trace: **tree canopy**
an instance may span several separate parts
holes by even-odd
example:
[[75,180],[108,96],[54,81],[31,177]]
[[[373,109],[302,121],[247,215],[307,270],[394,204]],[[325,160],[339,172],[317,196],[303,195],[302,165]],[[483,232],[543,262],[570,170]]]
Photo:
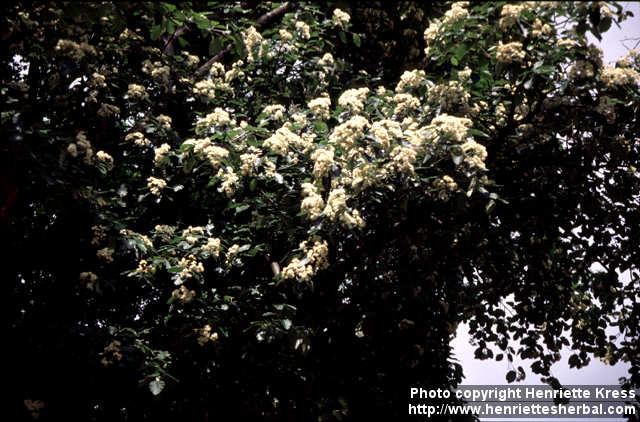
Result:
[[[562,383],[549,372],[564,346],[572,348],[569,365],[582,368],[593,358],[631,365],[625,385],[640,386],[640,288],[639,55],[634,50],[614,65],[604,65],[601,51],[587,41],[587,33],[597,37],[629,16],[617,2],[246,2],[140,3],[25,2],[2,6],[2,154],[0,158],[0,226],[4,249],[1,271],[7,310],[11,414],[54,420],[138,421],[169,417],[184,420],[233,420],[344,421],[405,417],[409,385],[457,387],[464,374],[449,345],[460,323],[469,323],[477,359],[506,360],[505,378],[509,383],[534,373],[556,388]],[[533,359],[531,367],[520,367],[519,359]]]

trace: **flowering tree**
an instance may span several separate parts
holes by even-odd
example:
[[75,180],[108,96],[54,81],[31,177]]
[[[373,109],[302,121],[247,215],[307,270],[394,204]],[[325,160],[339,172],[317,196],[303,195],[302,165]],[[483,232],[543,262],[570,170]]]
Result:
[[[17,412],[96,420],[144,420],[168,415],[200,421],[227,413],[253,420],[362,420],[376,416],[398,418],[405,414],[407,387],[420,384],[453,388],[464,374],[448,346],[460,322],[469,322],[478,359],[505,360],[506,381],[522,380],[529,371],[558,386],[549,370],[564,345],[572,348],[569,365],[582,367],[594,356],[612,365],[621,360],[630,363],[628,385],[640,385],[638,342],[640,286],[638,132],[639,58],[634,51],[614,66],[603,66],[601,51],[586,42],[587,32],[597,36],[627,16],[617,3],[524,2],[515,4],[462,2],[424,6],[410,2],[373,7],[354,2],[349,10],[306,2],[250,5],[232,2],[197,7],[167,4],[40,4],[10,7],[3,21],[3,110],[2,231],[7,245],[4,284],[10,298],[10,343],[16,347],[11,375]],[[517,365],[520,358],[534,359],[529,370]],[[71,389],[58,389],[63,379]]]

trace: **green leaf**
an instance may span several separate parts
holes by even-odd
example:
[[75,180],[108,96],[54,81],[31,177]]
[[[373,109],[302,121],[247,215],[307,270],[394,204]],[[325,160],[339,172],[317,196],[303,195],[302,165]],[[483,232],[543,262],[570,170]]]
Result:
[[357,34],[354,33],[353,36],[353,41],[356,47],[360,47],[361,45],[361,37]]
[[163,28],[159,25],[155,25],[151,28],[150,33],[150,35],[152,40],[156,40],[159,39],[163,32]]
[[149,388],[152,394],[155,396],[159,395],[163,390],[164,389],[166,384],[165,383],[162,379],[156,378],[156,379],[150,382],[149,384]]

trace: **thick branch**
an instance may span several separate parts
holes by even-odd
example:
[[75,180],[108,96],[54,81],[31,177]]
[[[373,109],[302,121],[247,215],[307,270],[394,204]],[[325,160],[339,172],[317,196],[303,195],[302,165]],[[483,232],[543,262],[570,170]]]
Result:
[[[294,2],[285,2],[280,6],[269,12],[259,17],[256,21],[255,25],[257,29],[266,26],[282,16],[289,11],[293,9],[298,5]],[[206,72],[215,63],[223,59],[225,55],[231,51],[233,47],[233,43],[229,43],[225,48],[213,56],[196,70],[196,75],[200,76]]]

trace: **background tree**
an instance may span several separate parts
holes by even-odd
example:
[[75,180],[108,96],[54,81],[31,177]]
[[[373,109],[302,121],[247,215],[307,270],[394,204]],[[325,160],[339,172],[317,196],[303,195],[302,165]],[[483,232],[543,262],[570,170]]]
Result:
[[[626,385],[638,387],[638,299],[638,55],[633,53],[613,67],[603,65],[600,51],[586,42],[587,31],[597,36],[627,16],[616,2],[435,3],[424,7],[420,2],[258,3],[51,3],[3,6],[2,93],[4,99],[1,187],[4,289],[8,304],[12,414],[53,419],[114,420],[241,418],[267,420],[362,420],[374,417],[403,418],[409,385],[457,386],[463,374],[448,345],[460,321],[470,325],[478,359],[534,358],[531,370],[557,387],[548,370],[565,344],[576,350],[568,362],[580,368],[594,356],[612,364],[620,360],[631,363]],[[505,376],[509,382],[525,377],[525,369],[513,367]],[[631,275],[629,283],[618,282],[622,271]]]

